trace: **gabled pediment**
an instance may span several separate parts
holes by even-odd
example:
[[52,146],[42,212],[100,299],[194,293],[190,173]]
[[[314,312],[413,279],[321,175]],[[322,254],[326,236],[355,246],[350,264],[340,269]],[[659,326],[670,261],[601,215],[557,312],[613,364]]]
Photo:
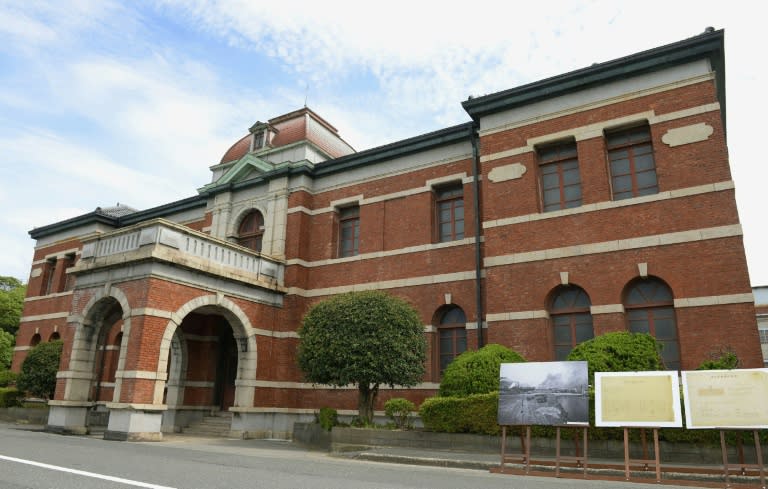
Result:
[[236,162],[215,181],[205,186],[204,188],[216,187],[244,181],[269,172],[275,169],[276,165],[260,158],[251,153],[249,153]]

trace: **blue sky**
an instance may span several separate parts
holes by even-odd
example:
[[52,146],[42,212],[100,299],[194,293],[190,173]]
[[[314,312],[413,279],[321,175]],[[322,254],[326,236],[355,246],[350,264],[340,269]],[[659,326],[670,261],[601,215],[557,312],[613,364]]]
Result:
[[0,204],[5,212],[0,213],[0,274],[27,280],[34,246],[28,230],[119,202],[142,209],[194,195],[210,178],[209,167],[253,124],[307,105],[333,124],[358,151],[469,120],[459,103],[471,95],[487,94],[693,36],[710,26],[726,29],[726,55],[729,152],[753,285],[768,285],[768,233],[765,228],[764,182],[767,175],[759,117],[767,112],[763,94],[768,82],[761,52],[765,45],[760,17],[730,2],[673,1],[669,2],[552,1],[523,4],[508,1],[438,2],[391,1],[377,4],[367,2],[159,1],[62,0],[49,2],[0,0]]

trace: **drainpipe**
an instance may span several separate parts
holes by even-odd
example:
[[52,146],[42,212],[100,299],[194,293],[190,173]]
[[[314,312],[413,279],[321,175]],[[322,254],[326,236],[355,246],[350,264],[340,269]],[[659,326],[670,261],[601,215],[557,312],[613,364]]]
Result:
[[478,349],[482,348],[485,343],[484,339],[483,324],[484,311],[483,308],[482,267],[481,233],[482,229],[481,223],[482,219],[480,205],[480,167],[479,144],[478,125],[476,121],[472,123],[470,137],[472,146],[473,168],[473,197],[475,236],[475,293],[478,329],[477,338],[477,345]]

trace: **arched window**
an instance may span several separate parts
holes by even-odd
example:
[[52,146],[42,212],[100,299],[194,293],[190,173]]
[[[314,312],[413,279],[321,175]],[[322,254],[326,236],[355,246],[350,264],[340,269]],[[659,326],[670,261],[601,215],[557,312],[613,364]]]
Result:
[[50,336],[48,340],[49,342],[59,340],[60,338],[60,334],[57,332],[53,332]]
[[36,333],[31,339],[29,347],[34,347],[38,345],[41,341],[41,339],[42,339],[40,334]]
[[676,370],[680,368],[680,357],[672,291],[663,281],[655,278],[649,278],[631,282],[625,290],[624,303],[629,331],[637,333],[648,333],[655,337],[663,347],[661,354],[666,368]]
[[448,365],[459,355],[467,350],[466,321],[466,317],[464,312],[459,306],[447,306],[439,312],[437,328],[438,332],[438,342],[439,372],[442,373]]
[[237,241],[240,245],[251,249],[260,252],[262,248],[262,240],[264,232],[264,219],[261,213],[257,210],[252,210],[243,218],[238,229]]
[[590,311],[591,302],[589,297],[584,290],[576,286],[569,285],[559,287],[555,290],[551,300],[549,311],[553,329],[554,347],[555,360],[561,361],[565,359],[574,347],[578,344],[594,337],[592,318]]

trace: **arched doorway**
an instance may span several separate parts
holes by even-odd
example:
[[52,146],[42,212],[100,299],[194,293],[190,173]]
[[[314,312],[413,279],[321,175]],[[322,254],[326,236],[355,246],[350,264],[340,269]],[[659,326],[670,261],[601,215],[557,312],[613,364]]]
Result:
[[166,392],[165,401],[170,409],[181,408],[210,411],[226,411],[234,405],[238,364],[239,349],[232,326],[221,309],[215,306],[207,306],[197,309],[185,316],[174,335],[168,354]]

